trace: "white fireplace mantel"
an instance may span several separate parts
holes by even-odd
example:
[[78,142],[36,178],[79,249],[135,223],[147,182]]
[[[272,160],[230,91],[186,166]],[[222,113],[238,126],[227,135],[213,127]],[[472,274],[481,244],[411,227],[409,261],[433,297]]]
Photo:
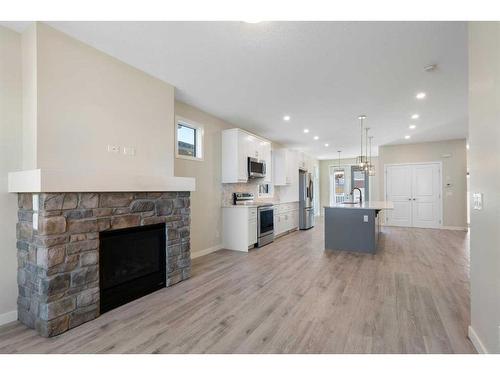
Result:
[[12,193],[32,193],[55,192],[145,192],[161,191],[163,192],[172,191],[195,191],[195,178],[186,177],[164,176],[150,176],[109,172],[99,172],[87,171],[83,173],[80,171],[76,172],[41,169],[34,169],[14,172],[10,172],[8,178],[8,190]]

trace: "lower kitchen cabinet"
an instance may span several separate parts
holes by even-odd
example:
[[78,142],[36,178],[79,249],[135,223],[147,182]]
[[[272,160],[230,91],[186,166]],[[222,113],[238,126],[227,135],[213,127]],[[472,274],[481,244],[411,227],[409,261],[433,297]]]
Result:
[[248,247],[250,247],[257,243],[257,220],[249,219],[248,224]]
[[278,236],[287,232],[298,228],[299,221],[298,218],[298,203],[295,202],[291,203],[283,203],[275,205],[274,225],[275,227],[275,236]]
[[249,248],[253,248],[257,242],[257,207],[233,206],[230,207],[223,207],[223,247],[227,249],[247,252]]
[[[223,247],[227,249],[247,252],[257,244],[258,236],[257,207],[233,206],[223,207]],[[282,235],[290,231],[298,229],[299,222],[298,213],[298,202],[282,203],[274,205],[274,233],[275,237]]]

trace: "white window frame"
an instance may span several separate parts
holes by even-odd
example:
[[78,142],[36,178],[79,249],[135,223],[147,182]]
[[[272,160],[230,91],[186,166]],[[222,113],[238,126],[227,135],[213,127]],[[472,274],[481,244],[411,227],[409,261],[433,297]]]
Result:
[[[204,161],[204,126],[196,122],[186,118],[180,116],[176,116],[175,119],[175,154],[176,158],[181,159],[196,161]],[[195,129],[196,141],[196,155],[198,156],[192,157],[194,156],[181,155],[179,154],[178,143],[178,124]]]

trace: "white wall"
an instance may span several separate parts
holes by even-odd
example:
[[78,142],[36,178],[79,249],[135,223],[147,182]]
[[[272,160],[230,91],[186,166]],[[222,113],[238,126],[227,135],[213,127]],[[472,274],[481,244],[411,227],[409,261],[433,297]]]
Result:
[[22,66],[22,104],[23,108],[22,121],[23,125],[22,132],[22,170],[28,170],[37,168],[37,162],[36,158],[37,150],[36,138],[37,112],[37,32],[36,23],[33,23],[21,36]]
[[[441,161],[443,166],[442,174],[443,186],[443,226],[462,228],[467,228],[467,222],[466,195],[467,191],[466,182],[467,164],[466,143],[464,139],[446,141],[384,146],[379,147],[379,157],[380,171],[383,172],[384,165],[389,164]],[[381,197],[384,193],[384,188],[385,178],[379,178],[379,186]],[[451,187],[446,187],[447,182],[451,184]]]
[[[36,79],[37,134],[36,143],[36,168],[51,170],[90,171],[121,173],[132,175],[162,175],[173,176],[174,132],[174,87],[70,37],[42,23],[36,23],[36,74],[31,75]],[[136,155],[132,157],[107,152],[107,144],[136,148]],[[27,42],[34,39],[26,37]]]
[[469,27],[469,135],[470,177],[471,193],[480,192],[484,194],[484,205],[482,210],[471,210],[470,250],[471,256],[470,272],[471,282],[471,323],[470,336],[478,350],[494,353],[500,353],[500,176],[500,22],[470,22]]
[[17,281],[16,282],[17,266],[16,233],[17,211],[17,195],[7,193],[7,172],[21,168],[22,101],[21,72],[21,39],[19,34],[0,26],[0,157],[0,286],[0,324],[16,319]]

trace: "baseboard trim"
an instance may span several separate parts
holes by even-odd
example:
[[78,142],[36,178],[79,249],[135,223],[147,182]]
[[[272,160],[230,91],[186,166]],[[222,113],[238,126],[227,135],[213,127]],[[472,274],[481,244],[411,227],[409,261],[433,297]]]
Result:
[[479,354],[487,354],[489,353],[485,346],[483,344],[479,337],[476,333],[472,326],[468,326],[468,336],[472,343],[475,348]]
[[191,254],[191,258],[193,259],[209,254],[219,250],[223,248],[223,246],[222,244],[218,244],[218,245],[208,248],[201,250]]
[[0,326],[16,321],[18,317],[17,314],[17,310],[16,310],[1,314],[0,315]]
[[442,226],[441,229],[450,230],[464,231],[468,231],[468,229],[467,227],[453,226]]
[[463,231],[467,232],[468,231],[468,227],[450,226],[443,226],[432,228],[433,227],[428,228],[418,227],[407,227],[394,225],[390,225],[383,223],[381,223],[381,226],[386,227],[406,228],[428,229],[441,229],[448,230]]

